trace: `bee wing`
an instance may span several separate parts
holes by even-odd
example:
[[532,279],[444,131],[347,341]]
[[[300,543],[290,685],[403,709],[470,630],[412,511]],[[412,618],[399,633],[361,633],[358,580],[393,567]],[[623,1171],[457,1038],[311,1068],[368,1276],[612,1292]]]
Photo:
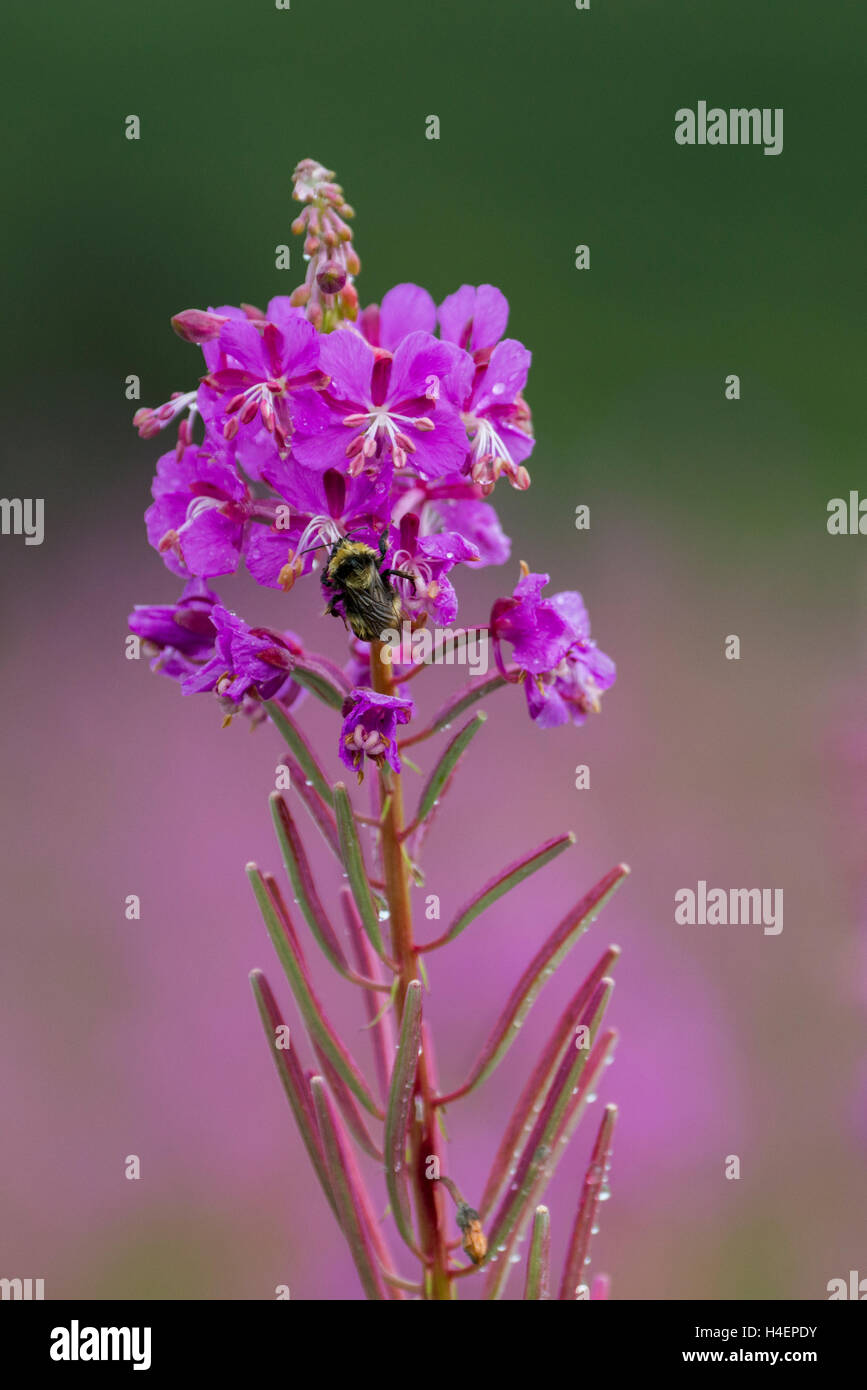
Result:
[[383,584],[366,589],[353,591],[351,602],[347,605],[354,630],[364,640],[370,641],[379,639],[382,633],[396,624],[399,610],[395,595],[387,590]]

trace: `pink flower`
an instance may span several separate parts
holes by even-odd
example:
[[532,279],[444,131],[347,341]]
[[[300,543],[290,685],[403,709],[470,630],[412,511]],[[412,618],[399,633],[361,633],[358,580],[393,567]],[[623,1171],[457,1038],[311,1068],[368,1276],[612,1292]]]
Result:
[[350,477],[366,471],[374,475],[390,463],[398,470],[408,468],[424,477],[438,477],[459,469],[466,455],[466,433],[454,404],[441,391],[441,384],[457,364],[456,350],[421,331],[410,332],[393,352],[374,348],[355,330],[346,328],[330,333],[321,343],[320,366],[332,378],[325,392],[307,391],[299,398],[293,453],[302,464],[322,470],[343,460]]
[[269,301],[264,327],[246,318],[227,319],[220,330],[218,344],[223,360],[209,371],[204,383],[217,391],[217,409],[220,413],[223,436],[231,441],[241,430],[254,434],[262,428],[272,437],[279,451],[287,449],[292,432],[292,394],[302,388],[323,383],[325,379],[319,369],[319,336],[301,311],[291,306],[288,297],[280,296]]
[[166,453],[159,459],[152,487],[153,503],[144,516],[149,540],[162,556],[169,569],[183,577],[189,574],[207,577],[234,572],[238,566],[245,527],[254,507],[248,489],[227,460],[212,457],[196,447],[189,447],[180,458],[174,452]]
[[381,694],[371,689],[361,687],[353,690],[344,703],[343,710],[344,719],[339,742],[339,756],[347,767],[357,772],[359,782],[363,777],[363,765],[365,758],[370,758],[380,767],[386,762],[397,774],[402,770],[396,740],[397,725],[407,723],[414,712],[414,704],[411,699]]

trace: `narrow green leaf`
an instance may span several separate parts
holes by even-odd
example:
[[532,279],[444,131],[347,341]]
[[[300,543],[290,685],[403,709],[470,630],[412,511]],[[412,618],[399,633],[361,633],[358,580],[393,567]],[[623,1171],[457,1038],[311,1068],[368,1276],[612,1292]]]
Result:
[[520,1095],[501,1139],[479,1207],[483,1220],[487,1217],[497,1196],[522,1153],[533,1124],[535,1115],[539,1113],[566,1049],[575,1045],[576,1032],[583,1012],[603,978],[608,975],[619,957],[619,948],[611,947],[605,952],[564,1009]]
[[434,719],[431,728],[431,732],[439,732],[449,727],[452,722],[474,703],[508,683],[501,675],[495,675],[482,682],[476,680],[463,690],[451,698]]
[[358,1191],[361,1181],[351,1150],[342,1133],[340,1123],[325,1089],[325,1085],[321,1077],[313,1077],[310,1084],[329,1177],[337,1206],[341,1226],[367,1298],[378,1301],[386,1299],[388,1295],[371,1241]]
[[444,935],[419,948],[424,951],[435,950],[453,940],[478,916],[488,907],[529,876],[545,866],[565,850],[575,844],[575,837],[571,832],[546,842],[536,850],[511,864],[481,889],[460,911]]
[[343,863],[363,927],[373,948],[381,958],[387,959],[380,931],[379,920],[373,901],[355,821],[345,784],[338,782],[333,789],[333,802],[335,809]]
[[[507,1240],[515,1228],[540,1176],[544,1174],[553,1155],[556,1135],[573,1095],[577,1090],[590,1053],[588,1049],[567,1050],[541,1110],[511,1184],[493,1221],[489,1242],[489,1250],[497,1251]],[[581,1016],[581,1023],[589,1028],[591,1039],[595,1039],[613,988],[613,981],[602,980]]]
[[283,764],[289,769],[292,792],[298,795],[329,848],[339,861],[340,852],[335,819],[330,803],[324,801],[315,787],[305,776],[300,764],[287,752],[280,757]]
[[[393,980],[393,988],[381,1010],[377,999],[369,992],[364,992],[363,999],[368,1022],[365,1026],[369,1033],[378,1083],[383,1101],[387,1098],[395,1049],[395,1039],[392,1010],[399,981],[396,975]],[[380,964],[364,932],[351,890],[344,884],[339,891],[347,928],[358,969],[369,978],[377,981],[381,979]]]
[[398,1230],[403,1240],[412,1250],[416,1251],[406,1180],[406,1152],[409,1118],[417,1072],[419,1049],[422,1032],[422,989],[420,981],[411,981],[407,988],[400,1037],[392,1074],[386,1113],[384,1142],[386,1187]]
[[253,970],[249,978],[267,1041],[279,1077],[290,1104],[302,1140],[325,1196],[335,1215],[339,1218],[336,1204],[329,1179],[307,1082],[292,1045],[287,1048],[278,1047],[277,1040],[286,1026],[266,978],[260,970]]
[[524,1301],[543,1300],[550,1300],[550,1214],[547,1206],[541,1205],[535,1209],[530,1247],[528,1254],[524,1297]]
[[319,947],[334,968],[345,974],[349,969],[345,955],[319,896],[302,840],[282,793],[275,791],[269,797],[271,815],[286,871],[291,881],[296,900]]
[[600,1203],[606,1190],[617,1111],[616,1105],[608,1105],[605,1109],[585,1176],[584,1186],[569,1243],[559,1295],[560,1302],[575,1300],[579,1286],[588,1285],[587,1268],[593,1233]]
[[320,1047],[314,1043],[314,1050],[321,1068],[347,1129],[361,1151],[378,1163],[382,1162],[383,1154],[372,1138],[349,1090]]
[[[448,1103],[466,1094],[487,1078],[499,1064],[516,1039],[519,1030],[543,986],[629,873],[628,866],[620,864],[606,874],[566,915],[536,953],[513,989],[466,1081],[458,1088],[441,1099],[440,1104]],[[614,948],[611,964],[620,953]]]
[[503,1260],[490,1268],[484,1295],[485,1299],[498,1299],[502,1296],[512,1268],[511,1257],[525,1235],[533,1207],[541,1200],[574,1131],[577,1127],[608,1063],[611,1059],[617,1040],[617,1030],[609,1029],[597,1037],[576,1092],[570,1097],[564,1114],[556,1131],[550,1155],[537,1169],[535,1181],[530,1190],[528,1201],[506,1242]]
[[331,805],[331,793],[329,785],[312,751],[303,735],[288,713],[276,701],[264,701],[264,706],[275,726],[282,736],[300,765],[306,777],[316,789],[327,804]]
[[383,1115],[356,1064],[327,1019],[287,934],[284,929],[258,867],[248,863],[246,871],[271,940],[289,982],[311,1040],[319,1046],[356,1098],[369,1113],[381,1119]]
[[415,823],[417,825],[426,819],[433,809],[468,745],[484,724],[487,717],[484,713],[477,713],[449,743],[430,775],[421,795]]
[[344,701],[351,691],[351,687],[343,672],[325,659],[304,656],[295,659],[292,669],[292,680],[307,689],[329,707],[341,712]]

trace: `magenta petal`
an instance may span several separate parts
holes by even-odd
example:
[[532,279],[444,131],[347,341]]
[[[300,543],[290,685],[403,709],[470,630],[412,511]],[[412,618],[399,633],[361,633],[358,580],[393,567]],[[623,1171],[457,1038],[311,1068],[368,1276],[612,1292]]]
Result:
[[475,407],[477,411],[513,402],[517,393],[525,387],[532,354],[516,340],[506,339],[495,347],[484,375],[474,394]]
[[500,290],[488,284],[478,286],[475,297],[471,348],[474,352],[491,346],[499,341],[506,329],[509,311],[508,302]]
[[318,368],[320,338],[312,324],[297,311],[290,317],[285,317],[279,328],[283,369],[289,377],[305,374]]
[[565,591],[552,596],[550,601],[570,627],[575,638],[589,638],[591,630],[589,616],[582,595],[576,591]]
[[332,379],[329,389],[329,395],[353,404],[358,409],[368,409],[371,403],[371,379],[374,360],[374,350],[352,329],[338,329],[324,337],[320,344],[319,365]]
[[270,366],[261,334],[248,319],[230,321],[224,325],[220,333],[219,344],[222,351],[233,358],[247,371],[259,379],[263,379],[270,375]]
[[511,542],[503,531],[495,509],[490,504],[479,501],[447,498],[432,503],[446,527],[459,531],[479,552],[479,566],[504,564],[511,554]]
[[455,293],[444,300],[439,309],[441,337],[473,352],[492,347],[503,335],[508,319],[508,304],[501,291],[490,285],[476,287],[464,285]]
[[249,571],[259,584],[276,589],[280,588],[279,575],[287,563],[291,546],[290,538],[286,531],[276,531],[261,525],[250,527],[244,546],[244,558]]
[[459,471],[467,455],[467,439],[464,425],[455,409],[442,400],[431,416],[435,426],[434,431],[422,431],[406,426],[406,432],[416,447],[416,452],[411,455],[411,467],[423,477],[433,478]]
[[301,309],[292,305],[290,296],[282,295],[273,297],[267,304],[265,317],[269,322],[274,323],[283,333],[290,323],[299,321],[307,322],[306,317]]
[[187,525],[181,536],[181,547],[185,562],[192,574],[204,577],[233,573],[238,565],[242,532],[241,525],[225,516],[218,508],[209,507],[202,511]]
[[436,306],[430,294],[421,287],[411,283],[402,283],[387,292],[383,299],[379,316],[379,344],[393,353],[404,336],[415,331],[423,331],[432,335],[436,325]]
[[417,554],[424,558],[443,564],[447,569],[458,563],[472,562],[478,560],[478,551],[476,547],[457,532],[442,532],[421,538],[417,545]]
[[512,632],[506,631],[506,635],[513,641],[513,654],[516,661],[531,674],[543,674],[559,664],[569,646],[569,635],[564,623],[554,610],[546,607],[537,612],[534,623],[523,625],[516,622]]
[[456,617],[458,612],[458,601],[456,591],[448,578],[443,574],[437,578],[438,591],[436,597],[432,602],[431,606],[438,623],[444,626],[450,625]]
[[523,463],[533,451],[535,441],[532,436],[497,417],[497,412],[488,412],[487,417],[493,424],[515,463]]
[[528,709],[531,718],[538,727],[544,729],[563,726],[571,721],[578,726],[586,722],[587,716],[579,712],[574,705],[568,705],[557,689],[556,685],[548,685],[542,693],[533,681],[524,681]]
[[[311,390],[303,390],[295,393],[293,415],[295,427],[292,443],[292,455],[305,467],[322,472],[330,467],[343,469],[347,466],[346,447],[360,430],[343,425],[344,409],[338,409],[319,393]],[[291,501],[291,486],[285,494]]]
[[445,299],[439,307],[438,313],[441,337],[462,347],[468,347],[472,332],[472,320],[475,301],[475,288],[469,285],[463,285],[460,289]]
[[397,409],[401,403],[422,400],[432,394],[434,401],[441,393],[441,385],[459,360],[456,351],[448,344],[439,342],[428,333],[414,332],[403,339],[395,351],[388,388],[388,405]]

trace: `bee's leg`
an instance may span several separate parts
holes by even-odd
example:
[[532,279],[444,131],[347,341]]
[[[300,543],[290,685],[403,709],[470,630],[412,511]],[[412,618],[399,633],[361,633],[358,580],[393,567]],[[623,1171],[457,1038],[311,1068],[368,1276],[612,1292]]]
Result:
[[327,614],[334,616],[345,617],[338,606],[342,600],[338,593],[330,599],[325,610]]
[[387,568],[380,571],[381,577],[385,578],[391,576],[401,577],[411,581],[414,587],[414,591],[417,591],[418,584],[416,576],[410,573],[394,569]]
[[384,561],[388,546],[388,539],[389,533],[388,528],[385,528],[379,538],[379,549],[381,562]]

